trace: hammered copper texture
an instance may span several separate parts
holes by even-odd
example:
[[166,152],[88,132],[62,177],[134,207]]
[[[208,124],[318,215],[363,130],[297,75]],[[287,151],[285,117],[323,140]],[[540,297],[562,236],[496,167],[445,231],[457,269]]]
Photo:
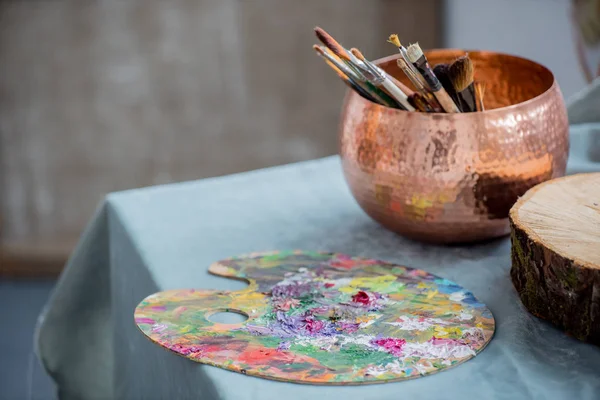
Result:
[[[472,242],[509,234],[508,212],[517,199],[530,188],[544,181],[564,175],[569,148],[567,115],[562,95],[552,73],[543,66],[522,58],[497,53],[473,51],[468,53],[476,65],[476,79],[486,83],[485,112],[454,114],[431,114],[402,111],[381,106],[368,101],[353,92],[347,94],[341,118],[340,133],[340,152],[344,173],[352,193],[365,212],[385,227],[410,238],[438,243]],[[458,50],[435,50],[427,53],[430,63],[450,62],[465,52]],[[396,65],[395,55],[377,61],[380,66],[404,83],[410,85]]]

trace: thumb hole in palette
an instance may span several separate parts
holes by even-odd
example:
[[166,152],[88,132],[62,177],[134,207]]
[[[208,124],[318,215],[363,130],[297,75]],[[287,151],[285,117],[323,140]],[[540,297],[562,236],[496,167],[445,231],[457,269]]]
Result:
[[240,324],[248,319],[248,315],[240,310],[226,309],[218,310],[213,313],[208,315],[207,317],[209,321],[222,324],[228,324],[235,325]]

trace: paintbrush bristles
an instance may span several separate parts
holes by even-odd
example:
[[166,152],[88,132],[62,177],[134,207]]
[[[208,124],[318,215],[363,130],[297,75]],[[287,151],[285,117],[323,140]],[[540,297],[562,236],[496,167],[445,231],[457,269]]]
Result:
[[319,46],[315,44],[314,46],[313,44],[313,48],[319,55],[324,56],[325,54],[323,53],[325,53],[323,49]]
[[417,62],[424,54],[418,43],[414,44],[411,44],[407,50],[408,57],[410,62],[413,63]]
[[315,33],[318,39],[337,56],[347,61],[351,60],[350,59],[345,49],[332,37],[326,31],[319,27],[315,27]]
[[398,36],[397,34],[391,34],[388,39],[388,42],[391,43],[397,47],[401,47],[402,46]]
[[317,55],[323,59],[329,67],[330,67],[341,77],[342,77],[347,80],[348,79],[347,75],[340,70],[336,64],[335,59],[331,55],[326,52],[325,48],[317,45],[313,45],[313,49],[316,51]]
[[350,52],[361,61],[365,61],[365,58],[363,54],[356,48],[352,48],[351,50],[350,48]]
[[331,62],[327,57],[327,55],[325,49],[317,45],[313,45],[313,49],[316,51],[319,56],[323,58],[328,65],[342,78],[344,79],[348,79],[348,76],[338,68],[338,66]]
[[450,65],[448,72],[449,77],[457,92],[461,92],[465,90],[473,83],[474,79],[474,68],[473,64],[471,60],[468,56],[459,57],[455,62]]
[[416,93],[387,73],[384,69],[368,59],[356,48],[345,48],[323,29],[317,26],[314,30],[317,37],[323,45],[314,45],[313,48],[344,81],[365,98],[388,107],[404,109],[410,111],[441,112],[451,113],[483,110],[484,88],[482,84],[474,81],[474,65],[468,55],[459,58],[451,65],[438,65],[435,70],[430,66],[426,55],[418,43],[411,44],[405,49],[396,33],[390,34],[387,41],[397,47],[400,55],[396,63],[415,87]]

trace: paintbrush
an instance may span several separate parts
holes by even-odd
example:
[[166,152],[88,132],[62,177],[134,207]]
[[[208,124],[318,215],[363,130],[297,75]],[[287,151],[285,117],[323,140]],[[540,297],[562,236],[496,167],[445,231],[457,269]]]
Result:
[[364,77],[360,77],[338,58],[327,50],[326,48],[317,45],[313,45],[313,48],[338,75],[343,80],[345,84],[365,98],[371,101],[378,103],[378,102],[374,97],[369,94],[368,89],[363,88],[364,81]]
[[419,72],[423,77],[427,83],[444,110],[449,113],[456,113],[460,112],[457,106],[448,94],[432,70],[423,51],[418,44],[411,44],[407,50],[409,60],[412,64]]
[[409,79],[413,85],[419,92],[423,93],[427,90],[424,84],[418,77],[420,74],[408,66],[412,64],[406,62],[403,58],[398,58],[397,63],[398,67],[402,70]]
[[382,104],[395,108],[403,107],[398,102],[391,97],[384,91],[378,87],[376,77],[373,76],[368,67],[351,53],[340,45],[333,37],[320,27],[315,27],[315,33],[318,39],[338,57],[357,73],[365,77],[369,88],[369,93],[378,100]]
[[362,73],[356,71],[349,66],[342,60],[334,54],[331,50],[324,46],[319,46],[323,52],[324,56],[343,72],[347,75],[350,80],[358,88],[360,93],[365,95],[365,98],[382,105],[386,105],[386,101],[380,98],[377,94],[378,89],[368,82]]
[[396,46],[405,64],[401,66],[398,62],[399,67],[405,72],[415,87],[416,88],[423,93],[423,92],[428,85],[427,84],[422,76],[412,64],[409,59],[406,48],[402,45],[397,34],[391,34],[388,39],[388,42]]
[[454,102],[458,105],[459,100],[456,92],[451,80],[448,75],[449,65],[443,63],[436,65],[433,69],[434,73],[442,85]]
[[485,90],[486,88],[484,83],[478,81],[474,82],[474,83],[476,102],[477,111],[485,111],[484,100]]
[[415,92],[408,97],[408,99],[412,106],[417,110],[421,112],[432,112],[434,111],[429,104],[422,94],[418,92]]
[[[397,63],[398,67],[402,70],[425,100],[428,102],[433,111],[440,113],[445,111],[443,109],[433,94],[425,87],[421,81],[422,77],[419,79],[416,77],[421,76],[419,72],[409,68],[409,64],[402,58],[398,58]],[[415,72],[417,75],[415,77]]]
[[448,76],[456,92],[460,102],[459,106],[463,112],[466,111],[472,112],[476,111],[475,97],[475,93],[473,84],[474,80],[474,66],[467,54],[454,61],[450,66],[448,70]]
[[352,60],[352,58],[355,58],[351,53],[340,44],[330,35],[323,29],[319,27],[315,27],[314,30],[317,37],[320,41],[338,57],[344,61],[349,67],[359,74],[362,74],[362,70],[357,64],[358,60]]
[[376,85],[381,86],[400,104],[408,111],[415,111],[415,109],[408,101],[408,97],[390,78],[386,72],[365,58],[363,54],[356,48],[351,48],[351,54],[364,63],[376,79]]

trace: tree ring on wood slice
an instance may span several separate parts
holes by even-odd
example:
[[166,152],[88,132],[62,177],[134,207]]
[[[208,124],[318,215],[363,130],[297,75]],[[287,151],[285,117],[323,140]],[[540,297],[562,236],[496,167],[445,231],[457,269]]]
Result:
[[533,314],[549,321],[579,339],[600,345],[600,172],[570,176],[549,181],[532,188],[514,205],[510,212],[512,259],[511,278],[525,307]]

